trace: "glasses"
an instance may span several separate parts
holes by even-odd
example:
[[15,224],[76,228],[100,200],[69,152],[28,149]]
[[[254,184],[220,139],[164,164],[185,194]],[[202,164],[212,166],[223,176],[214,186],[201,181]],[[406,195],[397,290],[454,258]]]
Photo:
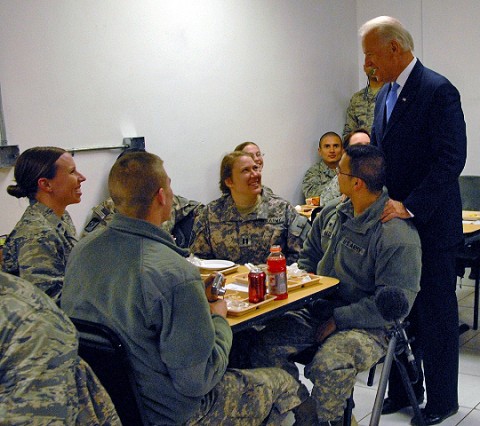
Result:
[[257,152],[252,154],[257,158],[261,158],[265,156],[265,154],[261,152]]
[[341,174],[344,175],[355,178],[357,178],[357,176],[350,174],[342,172],[341,172],[340,168],[337,166],[335,169],[336,174],[339,175]]

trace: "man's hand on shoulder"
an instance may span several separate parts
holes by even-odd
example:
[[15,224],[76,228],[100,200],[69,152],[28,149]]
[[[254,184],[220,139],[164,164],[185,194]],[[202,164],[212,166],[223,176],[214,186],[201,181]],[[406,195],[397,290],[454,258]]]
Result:
[[397,217],[403,219],[408,219],[412,217],[408,210],[405,207],[402,202],[397,201],[390,199],[386,202],[381,218],[380,219],[382,223],[388,222],[390,220]]

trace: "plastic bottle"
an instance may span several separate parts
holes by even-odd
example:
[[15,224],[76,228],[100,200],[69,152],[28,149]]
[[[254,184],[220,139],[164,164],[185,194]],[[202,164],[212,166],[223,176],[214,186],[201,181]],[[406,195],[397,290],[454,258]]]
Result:
[[287,276],[286,259],[281,251],[281,247],[279,245],[275,245],[270,248],[270,254],[267,259],[267,266],[269,289],[269,293],[276,296],[274,300],[280,300],[288,298]]

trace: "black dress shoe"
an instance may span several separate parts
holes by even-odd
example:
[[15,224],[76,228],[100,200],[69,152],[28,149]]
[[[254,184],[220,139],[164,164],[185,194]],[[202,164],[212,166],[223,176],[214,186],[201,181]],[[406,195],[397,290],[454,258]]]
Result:
[[[421,413],[423,417],[424,421],[424,423],[426,426],[438,424],[442,422],[447,418],[457,413],[458,411],[458,405],[457,407],[443,414],[435,413],[431,413],[425,412],[425,409],[421,409]],[[417,426],[419,424],[416,417],[413,417],[411,421],[411,425]]]
[[[389,397],[387,397],[384,401],[382,410],[381,414],[384,415],[392,414],[399,411],[400,410],[407,407],[410,407],[410,403],[409,401],[403,402],[399,402]],[[422,395],[421,397],[417,399],[418,404],[420,405],[424,402],[424,398]]]

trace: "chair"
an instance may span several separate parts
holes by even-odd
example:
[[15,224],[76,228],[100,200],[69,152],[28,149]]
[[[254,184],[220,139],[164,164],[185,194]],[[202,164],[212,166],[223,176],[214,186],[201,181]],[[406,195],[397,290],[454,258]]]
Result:
[[119,336],[107,326],[89,321],[75,318],[71,318],[79,334],[79,355],[89,364],[112,399],[123,425],[147,425],[143,404],[139,395],[127,349]]
[[462,203],[462,210],[480,211],[480,176],[471,176],[463,175],[459,177],[460,192]]
[[323,206],[320,206],[316,207],[312,210],[310,218],[310,221],[312,224],[318,214],[323,208]]
[[[477,233],[465,234],[465,244],[459,249],[456,258],[457,275],[463,278],[466,267],[471,269],[470,278],[475,280],[474,309],[473,329],[477,331],[478,327],[479,295],[480,293],[480,235]],[[480,176],[460,176],[459,181],[462,204],[462,210],[467,210],[480,211]]]
[[474,310],[473,329],[477,331],[478,327],[479,301],[480,285],[480,243],[478,242],[468,243],[467,240],[465,245],[461,247],[457,253],[456,257],[457,275],[463,278],[464,274],[465,268],[470,268],[471,270],[470,278],[473,278],[475,282],[474,299]]

